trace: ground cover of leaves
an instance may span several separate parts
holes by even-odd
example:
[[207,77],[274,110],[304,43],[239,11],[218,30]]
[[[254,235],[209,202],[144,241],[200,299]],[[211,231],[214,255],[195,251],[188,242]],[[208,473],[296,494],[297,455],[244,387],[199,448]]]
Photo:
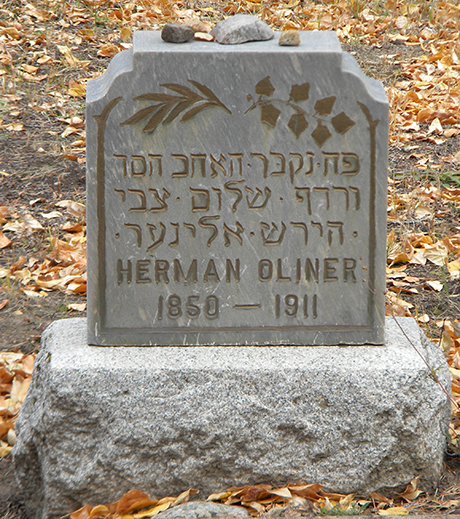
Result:
[[[403,0],[249,1],[192,1],[142,0],[119,2],[112,0],[34,0],[3,0],[0,7],[0,449],[0,498],[14,492],[8,453],[14,440],[14,422],[30,381],[34,352],[38,351],[40,335],[49,323],[60,318],[86,315],[85,158],[84,101],[86,81],[101,74],[116,53],[131,46],[133,30],[160,29],[166,21],[180,23],[197,16],[211,28],[217,21],[237,13],[252,13],[269,23],[274,30],[336,30],[344,49],[354,55],[367,75],[383,81],[390,103],[390,138],[389,147],[387,315],[412,315],[445,353],[451,370],[453,394],[450,454],[439,492],[434,495],[419,494],[416,481],[410,484],[404,497],[381,498],[329,495],[318,486],[300,484],[283,487],[248,487],[230,490],[217,500],[236,503],[258,502],[264,509],[302,499],[314,504],[312,511],[331,513],[357,513],[368,501],[367,512],[403,506],[404,511],[455,511],[460,503],[460,464],[457,452],[460,433],[460,325],[457,319],[460,314],[460,41],[460,9],[459,0]],[[133,515],[118,502],[107,511],[88,509],[72,519],[105,517],[109,514]],[[20,517],[21,509],[13,497],[0,501],[0,517]],[[148,505],[152,509],[177,502],[179,498]],[[140,500],[133,493],[131,506]],[[259,505],[251,511],[261,513]]]

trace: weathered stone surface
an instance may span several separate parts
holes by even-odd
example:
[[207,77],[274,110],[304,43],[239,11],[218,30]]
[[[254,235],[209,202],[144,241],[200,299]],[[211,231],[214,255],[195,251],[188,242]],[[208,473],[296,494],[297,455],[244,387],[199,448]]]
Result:
[[134,34],[133,48],[116,55],[104,75],[87,83],[88,342],[103,345],[300,345],[382,343],[384,325],[388,120],[388,102],[381,84],[364,76],[353,57],[343,52],[334,32],[300,32],[301,45],[293,47],[278,46],[278,38],[234,47],[195,41],[177,45],[165,45],[157,32],[140,31]]
[[211,347],[99,348],[86,346],[86,319],[56,321],[44,332],[32,382],[17,423],[18,436],[13,452],[16,475],[33,519],[56,518],[82,505],[113,501],[134,487],[158,497],[177,494],[191,487],[200,489],[202,497],[235,485],[304,480],[324,484],[330,489],[346,493],[375,491],[380,488],[404,485],[420,474],[422,489],[436,485],[441,471],[451,404],[414,348],[420,351],[446,388],[451,384],[444,356],[438,347],[428,341],[412,318],[397,318],[413,345],[409,344],[393,318],[386,318],[385,346],[327,347]]
[[279,39],[279,45],[284,46],[297,46],[300,44],[300,40],[299,31],[295,30],[289,30],[281,32]]
[[211,32],[218,43],[227,45],[238,44],[254,41],[262,41],[272,39],[275,35],[266,23],[251,15],[242,14],[238,14],[217,23]]
[[184,43],[188,41],[194,37],[194,32],[191,28],[184,25],[174,24],[166,24],[163,28],[161,32],[161,37],[165,42],[176,43]]
[[202,501],[194,501],[179,505],[159,514],[157,519],[210,519],[214,518],[221,519],[246,519],[251,517],[246,508],[238,506],[228,506],[217,503]]

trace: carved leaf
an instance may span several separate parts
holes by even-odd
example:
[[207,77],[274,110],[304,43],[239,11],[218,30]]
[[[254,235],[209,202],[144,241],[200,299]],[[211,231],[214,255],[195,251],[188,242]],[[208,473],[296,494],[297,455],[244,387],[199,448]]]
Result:
[[153,115],[144,128],[143,131],[147,133],[154,131],[156,128],[161,122],[171,107],[170,103],[163,105],[157,105],[160,106],[159,110]]
[[267,77],[258,82],[255,88],[256,95],[257,94],[262,95],[271,96],[275,90],[275,89],[270,81],[270,79],[268,75]]
[[277,120],[281,112],[281,111],[274,106],[270,104],[268,104],[261,107],[261,121],[273,127],[275,127],[276,126]]
[[330,97],[326,98],[317,101],[314,106],[315,110],[318,115],[329,115],[331,112],[336,99],[335,95]]
[[288,128],[295,134],[297,138],[308,128],[308,123],[305,118],[303,114],[293,114],[290,119],[290,120],[288,124]]
[[313,131],[311,135],[312,137],[318,145],[320,148],[332,135],[329,130],[322,122],[318,122],[318,124],[314,131]]
[[[144,132],[152,132],[160,124],[169,124],[173,121],[185,110],[191,106],[206,99],[189,88],[189,87],[177,84],[162,84],[161,86],[176,92],[182,96],[175,96],[163,93],[152,93],[144,94],[134,98],[135,101],[149,101],[158,103],[158,104],[141,109],[128,119],[119,125],[121,126],[135,124],[146,118],[151,116],[147,124],[144,128]],[[212,106],[220,106],[231,115],[231,112],[217,97],[209,88],[195,81],[189,80],[198,90],[206,96],[207,102],[202,103],[185,113],[180,122],[185,122],[193,117],[201,111]]]
[[297,85],[292,85],[290,93],[290,98],[296,102],[304,101],[309,99],[309,94],[310,84],[308,83],[303,83],[305,84]]
[[346,115],[345,112],[341,112],[341,113],[331,119],[331,122],[335,130],[340,134],[345,134],[351,127],[355,125],[355,122]]
[[171,123],[175,118],[179,116],[180,113],[186,109],[192,104],[190,100],[186,100],[177,104],[173,110],[171,110],[171,111],[163,122],[163,126]]
[[156,111],[159,105],[155,105],[145,108],[144,108],[135,113],[134,115],[125,121],[121,123],[120,122],[120,126],[135,124],[149,116],[155,111]]
[[196,115],[201,111],[209,107],[214,106],[215,106],[215,102],[206,102],[196,106],[184,114],[185,115],[181,118],[181,122],[185,122],[190,119],[194,117]]
[[168,94],[156,93],[147,93],[149,94],[144,94],[136,97],[132,100],[137,101],[148,101],[159,102],[163,103],[166,102],[174,102],[182,100],[182,98],[177,96],[172,96]]
[[195,86],[199,91],[207,97],[207,99],[214,101],[215,103],[223,108],[230,114],[231,114],[231,112],[218,98],[208,87],[204,85],[192,80],[188,80],[191,84]]
[[189,88],[185,86],[176,84],[163,84],[159,86],[165,87],[178,93],[181,94],[193,102],[196,102],[202,100],[204,98]]

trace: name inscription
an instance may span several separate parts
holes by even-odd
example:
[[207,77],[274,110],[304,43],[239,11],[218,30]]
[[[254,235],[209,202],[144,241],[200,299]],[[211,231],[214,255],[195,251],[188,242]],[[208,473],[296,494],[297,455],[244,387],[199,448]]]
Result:
[[[361,169],[359,155],[351,152],[318,152],[290,153],[253,151],[244,153],[170,153],[140,152],[131,155],[117,150],[112,156],[111,169],[116,179],[110,194],[112,203],[121,207],[124,219],[119,221],[113,237],[115,248],[139,252],[135,259],[128,259],[125,254],[117,256],[113,282],[123,291],[141,285],[153,285],[152,302],[156,300],[156,308],[149,308],[157,320],[199,319],[214,320],[241,309],[267,312],[277,319],[286,316],[315,321],[321,311],[321,294],[324,284],[354,284],[365,281],[359,271],[363,271],[362,257],[343,257],[359,236],[359,215],[362,210],[360,182],[355,180]],[[283,290],[276,294],[270,289],[270,297],[247,303],[223,304],[223,298],[206,293],[222,284],[283,284]],[[205,251],[230,250],[229,258],[219,254],[218,258],[193,258],[195,246]],[[239,257],[238,252],[250,247],[268,251],[266,256],[249,262],[247,257]],[[294,258],[283,256],[283,252],[293,247],[298,251],[304,250],[304,257]],[[296,294],[284,287],[290,283],[297,287]],[[192,258],[184,260],[184,247]]]

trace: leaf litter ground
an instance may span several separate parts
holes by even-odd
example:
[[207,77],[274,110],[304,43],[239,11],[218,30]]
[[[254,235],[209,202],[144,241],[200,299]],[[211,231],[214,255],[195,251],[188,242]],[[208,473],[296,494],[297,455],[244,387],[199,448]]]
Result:
[[[452,393],[454,402],[460,402],[460,282],[460,45],[458,41],[460,10],[459,1],[411,0],[348,0],[269,2],[239,0],[225,2],[148,0],[135,2],[38,0],[33,2],[7,0],[0,4],[0,320],[0,519],[22,516],[11,469],[10,448],[14,440],[14,422],[30,381],[34,353],[38,350],[40,335],[49,323],[56,319],[85,315],[86,274],[85,255],[85,161],[84,98],[86,81],[103,73],[111,57],[131,45],[132,30],[159,29],[163,24],[198,17],[210,28],[220,19],[238,13],[252,13],[269,22],[274,30],[336,30],[344,48],[354,55],[367,75],[383,81],[390,101],[390,136],[389,149],[387,315],[412,315],[446,354],[452,375]],[[460,414],[453,402],[450,450],[440,487],[434,495],[421,494],[415,479],[400,495],[342,496],[328,493],[317,484],[263,485],[234,489],[212,496],[215,501],[245,505],[256,515],[278,506],[296,506],[308,513],[321,511],[330,515],[355,514],[366,508],[366,513],[455,512],[460,504],[460,461],[457,448],[460,435]],[[83,508],[73,519],[122,516],[151,517],[162,508],[176,505],[192,496],[193,492],[141,506],[146,497],[139,491],[107,506]],[[123,509],[129,500],[133,509]]]

